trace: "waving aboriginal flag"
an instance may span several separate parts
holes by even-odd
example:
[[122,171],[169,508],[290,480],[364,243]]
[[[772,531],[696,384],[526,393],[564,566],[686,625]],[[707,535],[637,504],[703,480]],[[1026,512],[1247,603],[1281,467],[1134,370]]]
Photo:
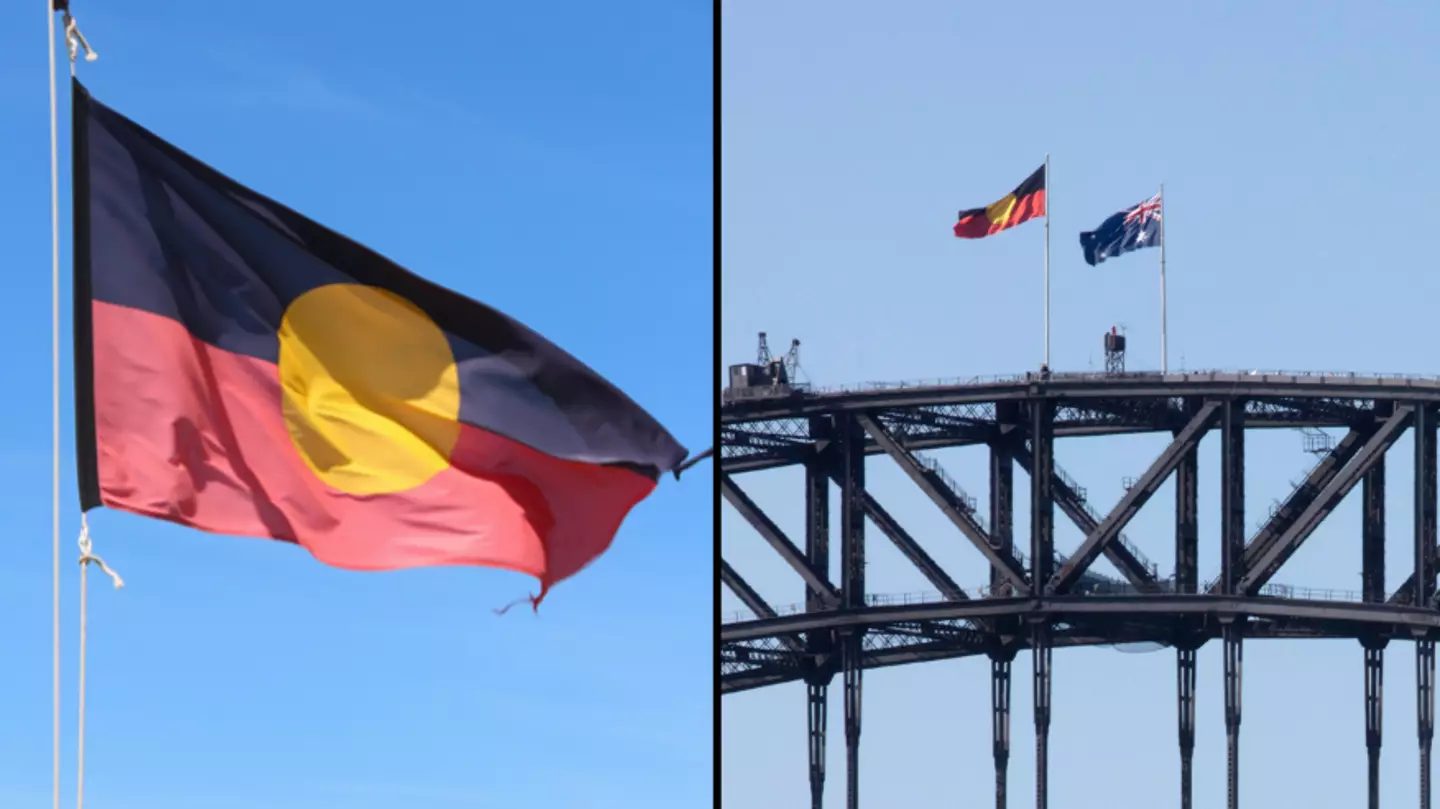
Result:
[[961,211],[953,231],[957,238],[980,238],[994,234],[1029,220],[1046,216],[1046,167],[1042,165],[1013,191],[1000,200],[985,207]]
[[297,543],[328,565],[369,570],[466,563],[511,569],[539,577],[542,593],[605,551],[628,512],[686,452],[647,412],[581,362],[506,315],[419,278],[381,256],[218,173],[91,98],[78,82],[73,85],[77,444],[81,508],[107,506],[218,533],[265,537]]

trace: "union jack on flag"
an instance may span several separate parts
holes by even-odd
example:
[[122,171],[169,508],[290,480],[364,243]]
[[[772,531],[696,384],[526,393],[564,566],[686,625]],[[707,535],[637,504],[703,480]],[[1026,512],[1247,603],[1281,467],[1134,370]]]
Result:
[[1162,219],[1162,201],[1159,193],[1157,195],[1143,202],[1126,212],[1125,219],[1126,226],[1136,222],[1143,227],[1151,218]]

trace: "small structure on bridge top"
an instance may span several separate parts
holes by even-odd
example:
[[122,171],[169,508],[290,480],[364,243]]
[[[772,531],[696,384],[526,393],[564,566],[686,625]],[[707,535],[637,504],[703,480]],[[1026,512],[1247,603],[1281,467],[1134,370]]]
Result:
[[1113,325],[1111,331],[1104,334],[1105,371],[1107,375],[1116,375],[1124,373],[1125,369],[1126,336],[1118,331]]
[[729,369],[729,384],[724,393],[724,400],[747,398],[764,398],[786,396],[804,391],[809,386],[800,380],[799,350],[800,339],[792,339],[789,351],[783,356],[772,355],[768,347],[766,332],[759,332],[756,362],[732,365]]

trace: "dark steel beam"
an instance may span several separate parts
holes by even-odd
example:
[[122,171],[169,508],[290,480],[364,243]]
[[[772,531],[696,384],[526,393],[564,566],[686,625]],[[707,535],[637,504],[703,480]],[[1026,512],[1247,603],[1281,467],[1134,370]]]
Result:
[[1386,491],[1385,484],[1386,459],[1382,456],[1364,476],[1362,487],[1362,592],[1365,602],[1377,603],[1385,601],[1385,546],[1386,536],[1385,521],[1386,517],[1385,506]]
[[[1403,431],[1414,412],[1413,407],[1401,407],[1376,430],[1355,455],[1316,495],[1275,542],[1246,569],[1239,582],[1240,591],[1254,596],[1313,532],[1333,509],[1383,455]],[[1422,557],[1426,554],[1422,552],[1416,555]]]
[[964,591],[875,499],[866,491],[862,496],[862,509],[875,525],[917,569],[946,599],[956,601],[970,598]]
[[1354,628],[1411,629],[1440,636],[1440,611],[1416,607],[1333,601],[1274,598],[1248,599],[1236,596],[1180,595],[1158,598],[1095,595],[1043,599],[1021,598],[976,599],[965,602],[945,602],[872,607],[862,610],[842,610],[825,613],[784,615],[777,618],[721,624],[720,641],[727,643],[815,629],[839,629],[877,626],[901,622],[959,620],[1013,617],[1049,617],[1055,620],[1071,620],[1077,617],[1102,616],[1187,616],[1213,618],[1241,615],[1263,618],[1334,621]]
[[1245,541],[1245,511],[1243,402],[1231,399],[1224,403],[1221,420],[1221,544],[1222,570],[1220,584],[1222,593],[1232,595],[1239,592],[1238,583],[1243,572],[1243,552]]
[[1414,604],[1421,606],[1431,606],[1436,592],[1435,556],[1433,551],[1437,542],[1436,525],[1437,495],[1436,462],[1437,419],[1435,411],[1430,406],[1417,406],[1414,410],[1414,532],[1414,570],[1413,574]]
[[[815,417],[810,420],[809,431],[816,451],[805,467],[805,503],[806,511],[805,556],[810,569],[817,572],[828,581],[831,572],[830,549],[830,482],[832,475],[838,480],[839,474],[833,456],[833,425],[828,417]],[[806,591],[807,612],[834,606],[825,600],[825,593],[807,584]]]
[[[930,662],[962,659],[984,655],[988,650],[985,644],[958,643],[935,639],[922,639],[910,644],[867,649],[863,664],[867,670]],[[1051,645],[1056,649],[1115,645],[1122,642],[1144,642],[1165,643],[1172,632],[1168,620],[1147,629],[1126,618],[1122,624],[1091,622],[1088,630],[1054,633]],[[727,666],[741,646],[737,644],[722,644],[721,693],[728,694],[804,679],[796,666],[758,666],[742,672],[732,672]],[[1358,635],[1355,627],[1323,621],[1290,621],[1285,622],[1286,629],[1266,626],[1264,622],[1253,621],[1245,629],[1246,639],[1354,639]]]
[[1030,592],[1019,562],[1014,557],[1001,554],[994,539],[965,511],[956,507],[951,498],[934,483],[914,456],[900,445],[890,433],[866,414],[858,414],[855,421],[872,437],[912,480],[991,563],[995,567],[1003,571],[1008,582],[1021,592]]
[[721,581],[726,586],[759,618],[770,619],[777,617],[777,613],[734,569],[726,560],[721,559]]
[[818,593],[829,609],[840,606],[840,593],[829,582],[824,572],[815,570],[803,554],[733,480],[729,474],[721,473],[720,480],[722,495],[802,578],[811,589]]
[[[1364,476],[1362,487],[1362,598],[1369,603],[1379,603],[1385,601],[1385,476],[1386,464],[1383,455]],[[1361,638],[1364,654],[1365,737],[1367,760],[1367,809],[1380,809],[1380,758],[1382,742],[1382,710],[1384,649],[1388,640],[1381,637],[1370,636]]]
[[[1004,558],[1014,558],[1013,516],[1014,488],[1013,472],[1015,447],[1018,443],[1015,432],[1011,431],[992,441],[989,448],[990,472],[990,524],[992,540],[996,544],[997,553]],[[992,564],[989,583],[991,595],[1013,595],[1013,592],[1000,592],[1009,583],[1003,569]]]
[[1035,592],[1049,579],[1054,562],[1054,512],[1053,483],[1054,479],[1053,432],[1054,402],[1048,399],[1037,399],[1030,402],[1031,480],[1031,527],[1030,560],[1032,585],[1026,588]]
[[[828,664],[823,671],[813,670],[807,676],[807,714],[808,770],[812,809],[823,809],[828,729],[828,687],[834,672],[831,655],[834,651],[834,633],[826,631],[806,632],[806,646],[811,655],[812,666],[823,659]],[[822,572],[828,579],[830,568],[830,473],[825,467],[833,466],[830,449],[833,433],[832,424],[827,417],[812,417],[810,424],[810,436],[819,450],[806,468],[806,559],[811,569]],[[810,612],[826,609],[828,605],[822,592],[806,586],[806,611]]]
[[[1112,562],[1129,583],[1141,592],[1152,593],[1160,590],[1156,577],[1123,543],[1113,542],[1105,546],[1103,553],[1108,560]],[[1083,506],[1083,499],[1080,494],[1071,490],[1056,471],[1051,478],[1052,500],[1078,529],[1087,535],[1094,531],[1099,524]],[[1033,459],[1029,451],[1022,445],[1016,447],[1013,458],[1033,478]]]
[[[1143,379],[1132,376],[1117,379],[1086,375],[1072,377],[1054,373],[1044,386],[1048,394],[1069,400],[1133,398],[1137,399],[1194,396],[1259,398],[1306,397],[1359,400],[1390,399],[1403,402],[1433,401],[1440,396],[1440,383],[1407,379],[1275,376],[1220,372],[1188,375],[1184,379],[1166,378]],[[784,398],[752,400],[722,405],[721,424],[803,416],[812,414],[928,406],[975,404],[1032,399],[1034,386],[1024,380],[991,384],[919,386]]]
[[[863,494],[865,487],[864,435],[861,425],[848,415],[837,415],[835,425],[839,458],[841,500],[840,519],[842,584],[840,596],[843,608],[850,610],[864,609],[865,603],[865,562]],[[852,627],[841,631],[847,774],[846,800],[848,809],[858,809],[859,743],[861,732],[861,687],[863,675],[863,647],[864,627]]]
[[[1198,543],[1199,539],[1198,522],[1198,446],[1183,454],[1176,472],[1176,582],[1175,593],[1192,594],[1198,592]],[[1199,402],[1187,401],[1187,411],[1197,406]]]
[[1215,421],[1221,406],[1220,402],[1206,402],[1179,432],[1174,439],[1120,499],[1116,505],[1049,581],[1046,587],[1046,594],[1067,593],[1101,553],[1118,535],[1186,456],[1192,452]]
[[865,457],[863,453],[863,434],[859,425],[849,416],[836,416],[836,424],[840,496],[841,584],[840,596],[842,608],[855,609],[865,607],[865,556],[863,495],[865,490]]
[[[1440,559],[1440,547],[1435,546],[1434,490],[1435,443],[1432,436],[1422,445],[1417,442],[1416,450],[1415,527],[1417,533],[1416,542],[1424,542],[1421,533],[1431,538],[1429,552],[1422,557],[1420,550],[1416,549],[1417,569],[1426,568],[1431,581],[1426,592],[1433,598],[1435,584],[1434,579],[1437,559]],[[1386,601],[1391,604],[1426,604],[1425,595],[1417,602],[1416,575],[1412,572]],[[1427,432],[1433,435],[1435,418],[1434,411],[1427,411],[1424,415]],[[1420,470],[1427,470],[1424,476],[1420,474]],[[1417,437],[1421,431],[1417,430]]]
[[[813,449],[808,443],[769,437],[772,445],[764,446],[752,443],[755,434],[745,433],[743,439],[727,428],[722,434],[722,455],[720,466],[722,471],[734,474],[777,468],[802,463]],[[907,436],[904,446],[913,451],[971,446],[993,441],[994,428],[986,427],[945,428],[933,432]],[[1057,417],[1055,431],[1056,439],[1069,438],[1132,435],[1170,430],[1169,424],[1153,423],[1132,423],[1108,425],[1066,420]],[[1361,411],[1344,417],[1312,414],[1304,418],[1281,418],[1252,413],[1246,415],[1243,424],[1247,430],[1266,429],[1293,429],[1298,427],[1331,428],[1348,428],[1368,411]],[[875,442],[867,442],[866,455],[879,455],[885,453]],[[1012,400],[1001,404],[1019,404]]]
[[[1436,413],[1429,404],[1414,407],[1414,540],[1413,605],[1424,608],[1432,606],[1436,590],[1433,550],[1437,542],[1436,531]],[[1417,693],[1417,725],[1420,759],[1420,809],[1430,809],[1431,749],[1434,731],[1435,644],[1432,638],[1416,641]]]

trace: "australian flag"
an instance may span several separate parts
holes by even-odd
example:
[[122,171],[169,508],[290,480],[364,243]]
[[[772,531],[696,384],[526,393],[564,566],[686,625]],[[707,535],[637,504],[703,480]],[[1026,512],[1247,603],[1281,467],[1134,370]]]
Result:
[[1159,194],[1143,202],[1110,216],[1095,230],[1080,233],[1080,239],[1086,263],[1094,267],[1108,258],[1146,247],[1161,245],[1163,230],[1162,223],[1163,203]]

